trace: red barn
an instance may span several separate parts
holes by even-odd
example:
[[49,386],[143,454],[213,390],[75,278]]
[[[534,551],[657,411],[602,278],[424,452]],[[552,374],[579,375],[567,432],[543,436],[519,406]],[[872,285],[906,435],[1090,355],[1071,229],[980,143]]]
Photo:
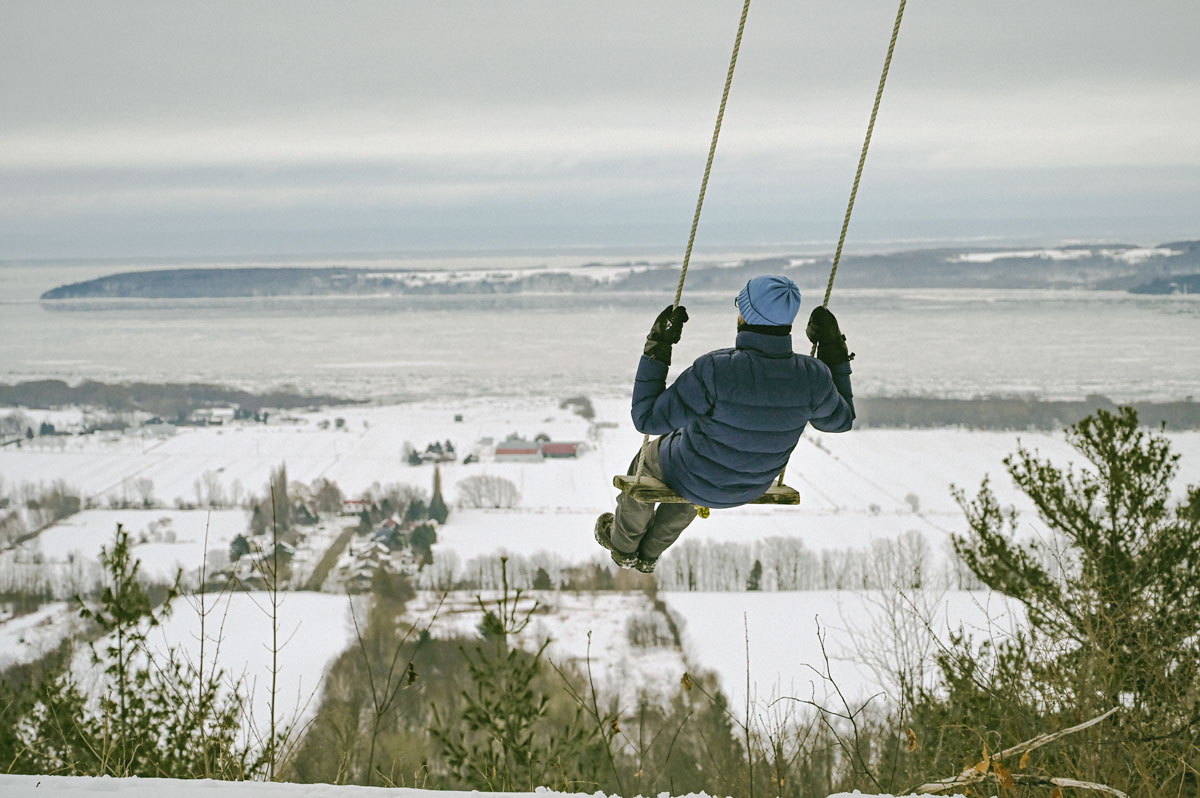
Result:
[[541,453],[544,458],[575,458],[578,456],[580,443],[556,442],[544,442],[541,446]]

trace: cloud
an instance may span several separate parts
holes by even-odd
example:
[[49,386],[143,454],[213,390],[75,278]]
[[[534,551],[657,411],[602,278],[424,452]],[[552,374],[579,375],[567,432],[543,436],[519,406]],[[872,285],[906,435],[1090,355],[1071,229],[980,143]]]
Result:
[[[551,0],[325,3],[250,2],[212,4],[116,2],[7,3],[0,17],[0,226],[24,235],[24,250],[8,239],[2,255],[52,251],[64,229],[86,249],[86,230],[108,230],[96,245],[136,247],[146,218],[164,219],[191,244],[256,217],[276,231],[325,229],[331,248],[354,238],[356,215],[373,211],[384,228],[399,214],[463,239],[502,223],[554,240],[630,228],[671,230],[693,202],[740,6],[735,0],[579,3]],[[931,0],[909,5],[864,182],[864,215],[877,203],[902,202],[891,216],[929,213],[929,227],[951,227],[954,208],[1009,218],[1021,186],[1054,186],[1058,193],[1035,204],[1069,220],[1072,207],[1101,202],[1079,194],[1104,186],[1105,208],[1119,208],[1133,222],[1157,212],[1157,202],[1121,203],[1165,186],[1181,214],[1200,212],[1200,184],[1192,183],[1200,155],[1189,139],[1200,123],[1200,57],[1192,41],[1200,22],[1200,3],[1065,0],[984,4]],[[752,6],[710,192],[711,228],[779,238],[793,228],[785,220],[844,202],[896,6],[876,0],[840,0],[826,3],[759,3]],[[979,187],[994,186],[991,207]],[[1123,186],[1099,179],[1122,174]]]

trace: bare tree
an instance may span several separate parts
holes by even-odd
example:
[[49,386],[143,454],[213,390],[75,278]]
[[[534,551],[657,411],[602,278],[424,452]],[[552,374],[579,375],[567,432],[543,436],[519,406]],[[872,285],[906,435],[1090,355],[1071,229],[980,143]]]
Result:
[[132,486],[139,500],[141,507],[146,508],[152,507],[154,503],[154,496],[155,486],[153,481],[148,478],[142,477],[134,480]]
[[457,483],[456,488],[458,495],[459,506],[463,508],[511,508],[517,506],[520,496],[515,484],[505,478],[487,475],[476,475],[464,479]]

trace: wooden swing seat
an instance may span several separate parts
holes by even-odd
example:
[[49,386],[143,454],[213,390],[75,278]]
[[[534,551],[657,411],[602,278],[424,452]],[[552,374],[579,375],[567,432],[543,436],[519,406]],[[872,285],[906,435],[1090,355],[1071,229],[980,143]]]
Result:
[[[692,503],[680,496],[659,480],[645,475],[638,477],[626,475],[616,475],[613,480],[613,485],[634,500],[645,503]],[[794,505],[800,504],[800,494],[794,489],[786,485],[774,484],[761,496],[750,503],[761,504]]]

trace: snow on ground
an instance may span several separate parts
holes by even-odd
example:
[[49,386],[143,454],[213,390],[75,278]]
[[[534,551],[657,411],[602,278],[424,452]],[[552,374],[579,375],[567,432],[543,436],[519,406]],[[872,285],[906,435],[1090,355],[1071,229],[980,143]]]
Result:
[[965,253],[948,259],[949,262],[990,264],[1002,259],[1039,259],[1060,261],[1084,259],[1095,255],[1132,264],[1142,263],[1153,257],[1169,257],[1181,254],[1181,252],[1162,247],[1131,247],[1127,248],[1102,248],[1094,250],[1087,248],[1057,248]]
[[[517,609],[519,619],[537,603],[538,609],[528,626],[516,636],[517,644],[526,650],[535,651],[548,637],[551,641],[545,656],[560,666],[572,664],[585,673],[589,658],[598,691],[620,696],[621,706],[627,709],[636,705],[639,694],[664,697],[673,694],[686,667],[682,654],[669,639],[664,618],[655,612],[652,601],[643,593],[576,594],[556,591],[524,591]],[[431,635],[440,638],[477,638],[483,613],[476,600],[477,594],[482,597],[488,609],[495,611],[498,591],[449,593],[439,612],[440,594],[424,591],[406,607],[406,620],[423,628],[429,626]],[[635,646],[629,641],[628,628],[633,618],[648,624],[658,623],[664,636],[661,645]]]
[[0,671],[14,665],[25,664],[35,661],[58,646],[63,639],[79,631],[83,626],[78,614],[78,607],[72,602],[61,601],[48,603],[35,611],[24,615],[0,617]]
[[[104,497],[139,478],[152,479],[159,500],[194,500],[197,479],[207,472],[232,495],[237,490],[261,492],[272,469],[286,462],[291,481],[335,480],[351,498],[374,483],[402,482],[430,490],[434,468],[409,466],[402,458],[406,442],[420,450],[433,441],[453,440],[460,457],[477,449],[484,461],[441,465],[444,494],[453,511],[438,533],[434,565],[509,552],[571,564],[603,555],[592,539],[594,516],[613,507],[612,475],[624,472],[642,440],[629,423],[625,400],[597,400],[595,425],[550,400],[511,399],[350,408],[295,414],[291,423],[182,429],[172,439],[62,437],[63,449],[0,449],[0,476],[9,484],[64,479],[93,496]],[[770,537],[798,537],[811,550],[862,546],[916,529],[924,533],[934,553],[944,553],[949,533],[963,530],[963,518],[948,489],[955,482],[973,495],[987,473],[1002,503],[1013,503],[1023,513],[1022,532],[1036,532],[1035,513],[1006,477],[1001,460],[1021,442],[1060,464],[1079,460],[1060,434],[968,431],[959,429],[913,430],[860,429],[841,436],[807,432],[788,465],[787,481],[802,493],[800,508],[747,507],[716,512],[688,528],[684,539],[749,542]],[[207,511],[87,511],[52,528],[37,542],[45,558],[77,550],[76,570],[93,561],[100,544],[109,541],[117,520],[127,524],[136,540],[160,518],[170,518],[176,541],[140,544],[134,551],[145,560],[147,572],[172,573],[176,563],[198,565]],[[745,679],[733,666],[740,661],[741,617],[738,605],[771,601],[763,597],[729,599],[693,606],[687,596],[672,596],[672,606],[689,622],[696,637],[711,627],[727,635],[697,641],[693,650],[728,652],[731,662],[714,664],[729,685]],[[528,463],[494,462],[481,439],[501,440],[511,433],[587,443],[580,459]],[[522,496],[512,510],[456,509],[457,482],[478,473],[511,479]],[[809,624],[814,604],[833,626],[829,596],[792,594],[776,609],[768,603],[751,615]],[[1178,486],[1200,483],[1200,432],[1171,433],[1170,437],[1182,459]],[[246,526],[243,510],[213,512],[209,548],[228,550],[228,541]],[[778,656],[812,663],[813,626],[801,626],[793,635],[807,646]],[[792,677],[803,670],[791,662],[769,670]],[[775,687],[775,679],[762,676],[760,693]]]
[[329,549],[342,534],[346,527],[356,525],[358,520],[352,518],[339,517],[325,520],[314,526],[303,528],[305,534],[296,547],[290,566],[292,574],[292,585],[303,586],[309,581],[318,565]]
[[[684,671],[714,671],[736,714],[744,714],[749,655],[751,714],[758,717],[772,700],[786,696],[814,700],[827,706],[838,699],[835,687],[857,703],[894,687],[891,675],[897,665],[924,663],[927,670],[938,645],[959,629],[978,637],[1008,638],[1024,618],[1017,605],[985,592],[950,592],[943,595],[908,595],[879,591],[734,592],[659,592],[682,633],[682,652],[665,638],[660,646],[641,648],[631,645],[628,634],[630,621],[659,625],[663,636],[670,638],[663,616],[657,615],[651,600],[642,593],[582,595],[550,591],[523,592],[518,618],[537,601],[542,606],[527,629],[515,638],[524,650],[534,650],[549,636],[548,658],[585,667],[590,637],[592,667],[600,690],[620,694],[623,707],[633,706],[639,691],[658,697],[673,694]],[[442,595],[426,591],[406,609],[406,620],[422,627],[430,624],[435,638],[476,637],[483,614],[472,592],[451,592],[438,610]],[[498,592],[483,592],[486,607],[495,610]],[[896,641],[898,649],[883,651],[880,640]],[[907,651],[906,662],[900,662],[894,650]],[[821,648],[822,637],[829,660],[827,667]]]
[[[135,479],[151,479],[160,502],[197,502],[197,482],[207,473],[229,496],[263,492],[272,469],[287,463],[289,479],[307,483],[322,477],[336,482],[351,497],[375,483],[404,482],[428,491],[433,481],[431,466],[410,467],[402,458],[406,443],[423,451],[428,442],[452,440],[461,458],[476,448],[486,455],[482,463],[441,465],[444,496],[453,508],[460,479],[484,473],[511,480],[521,493],[519,509],[530,513],[535,536],[553,534],[555,514],[578,514],[580,521],[612,507],[612,475],[624,472],[642,440],[629,424],[627,403],[620,400],[597,401],[597,427],[551,401],[507,400],[349,408],[294,415],[299,423],[180,429],[174,437],[156,441],[126,436],[111,440],[96,436],[61,438],[63,450],[29,447],[0,449],[0,474],[7,483],[65,481],[98,500],[130,491]],[[803,495],[799,511],[746,507],[717,513],[707,522],[716,535],[765,536],[786,533],[811,535],[813,548],[823,548],[822,540],[861,540],[897,534],[911,528],[934,529],[961,524],[961,515],[948,490],[952,482],[974,491],[985,474],[993,474],[1000,499],[1028,509],[1003,473],[1002,459],[1021,441],[1060,461],[1075,459],[1061,434],[965,431],[960,429],[908,430],[862,429],[840,436],[808,431],[791,458],[787,481]],[[502,440],[512,432],[529,439],[542,432],[556,440],[584,442],[589,447],[578,459],[532,463],[490,462],[480,439]],[[1183,456],[1181,482],[1200,483],[1200,432],[1172,433],[1172,443]],[[345,429],[320,428],[320,422],[345,418]],[[923,519],[913,514],[909,496],[917,498]],[[462,538],[473,546],[478,533],[467,529]]]
[[949,262],[984,263],[991,263],[1003,259],[1028,259],[1035,258],[1060,261],[1065,260],[1075,260],[1091,257],[1092,253],[1091,249],[1073,249],[1040,249],[988,252],[977,252],[962,254],[948,259]]
[[[58,522],[19,548],[19,554],[26,556],[39,554],[45,564],[64,563],[74,559],[99,560],[101,547],[112,548],[118,523],[123,526],[133,544],[133,555],[142,561],[142,573],[155,580],[170,581],[180,567],[186,571],[200,570],[206,552],[220,552],[226,559],[231,540],[248,529],[246,513],[241,510],[202,510],[188,511],[157,509],[128,509],[124,510],[86,510]],[[210,553],[209,569],[215,567]]]
[[[279,666],[276,701],[276,718],[300,729],[319,707],[320,689],[328,665],[355,640],[348,597],[308,592],[281,592],[278,639],[280,643]],[[272,641],[269,593],[261,592],[208,595],[204,633],[206,661],[203,665],[206,674],[213,666],[213,656],[217,667],[225,670],[227,683],[241,679],[249,699],[245,731],[257,740],[269,730]],[[176,646],[185,659],[200,667],[201,616],[194,595],[176,599],[172,614],[149,635],[148,646],[159,653]],[[78,651],[72,667],[81,683],[92,692],[99,690],[102,674],[91,662],[90,651]],[[96,642],[97,650],[102,650],[105,642]],[[355,609],[362,618],[362,607]]]
[[[902,597],[891,591],[807,591],[799,592],[662,592],[658,595],[681,620],[685,655],[692,665],[716,672],[735,712],[744,714],[748,659],[752,716],[763,710],[771,700],[785,696],[812,700],[837,710],[835,684],[850,700],[859,702],[890,687],[890,669],[896,662],[890,642],[926,658],[937,651],[935,639],[946,642],[949,632],[961,628],[977,636],[1008,636],[1022,617],[1014,604],[986,592],[951,592],[941,596]],[[829,660],[828,669],[821,650],[822,635]]]
[[[374,798],[383,794],[383,788],[347,786],[236,782],[220,782],[208,780],[127,779],[0,775],[0,796],[37,796],[41,798],[70,798],[100,794],[118,794],[125,798],[159,798],[168,794],[176,798]],[[484,798],[488,796],[537,796],[541,798],[557,798],[575,794],[541,790],[534,793],[483,793],[472,791],[444,791],[392,788],[385,790],[390,798]],[[849,794],[841,793],[828,798],[873,798],[861,793]],[[707,798],[707,794],[699,793],[688,798]],[[893,798],[881,795],[874,798]]]

